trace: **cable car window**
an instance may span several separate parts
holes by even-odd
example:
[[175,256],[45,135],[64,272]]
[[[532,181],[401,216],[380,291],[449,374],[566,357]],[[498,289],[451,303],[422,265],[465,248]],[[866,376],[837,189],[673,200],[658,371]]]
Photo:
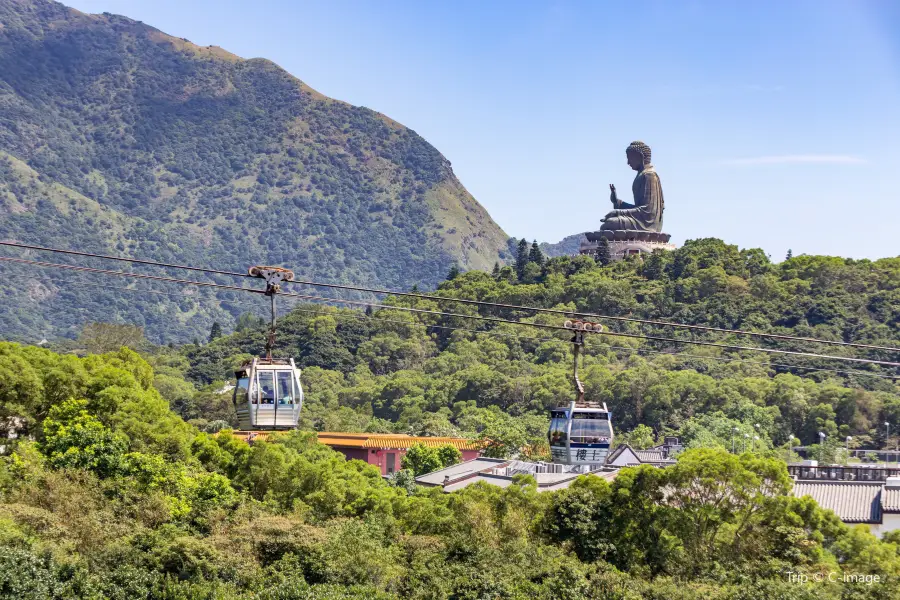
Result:
[[576,413],[573,417],[571,431],[571,438],[573,442],[590,444],[595,443],[608,443],[611,436],[611,430],[607,416],[605,414],[593,413]]
[[259,371],[258,376],[260,395],[260,404],[273,404],[275,399],[275,394],[274,373],[271,371]]
[[294,395],[292,387],[292,371],[276,371],[277,393],[277,400],[279,404],[294,404]]
[[567,422],[566,413],[562,411],[555,411],[551,413],[551,423],[549,433],[549,441],[551,445],[564,445],[566,441],[566,436]]
[[[235,395],[235,402],[239,405],[247,402],[247,398],[249,385],[249,378],[245,375],[237,380],[237,383]],[[255,397],[254,402],[255,404]]]

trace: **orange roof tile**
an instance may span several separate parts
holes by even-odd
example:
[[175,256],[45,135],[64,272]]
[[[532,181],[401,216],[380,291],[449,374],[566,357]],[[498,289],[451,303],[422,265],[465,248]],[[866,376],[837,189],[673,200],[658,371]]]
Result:
[[450,445],[462,450],[480,450],[480,442],[463,438],[441,437],[413,436],[402,434],[360,433],[319,432],[318,437],[319,442],[330,446],[360,448],[388,448],[407,449],[417,444],[433,447],[445,445]]
[[[404,434],[363,433],[325,432],[319,432],[317,436],[320,443],[331,446],[349,448],[384,448],[407,449],[416,444],[420,444],[431,447],[450,445],[462,450],[480,450],[482,445],[478,441],[461,438],[443,437],[411,436]],[[265,431],[252,432],[238,431],[233,431],[233,436],[248,442],[252,433],[252,439],[261,441],[267,439],[271,432]]]

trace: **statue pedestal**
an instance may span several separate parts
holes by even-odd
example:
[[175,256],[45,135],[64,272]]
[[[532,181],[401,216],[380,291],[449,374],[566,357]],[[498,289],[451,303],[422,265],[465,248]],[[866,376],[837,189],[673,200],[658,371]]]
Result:
[[651,254],[655,249],[676,250],[676,245],[669,243],[671,235],[664,233],[633,230],[602,230],[584,233],[586,239],[582,241],[579,250],[579,255],[594,255],[601,239],[607,239],[609,243],[611,259],[620,260],[630,255]]

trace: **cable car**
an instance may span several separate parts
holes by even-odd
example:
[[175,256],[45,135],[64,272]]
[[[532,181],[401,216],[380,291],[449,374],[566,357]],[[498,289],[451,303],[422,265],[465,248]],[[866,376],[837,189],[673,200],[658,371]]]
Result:
[[299,369],[292,358],[274,358],[272,353],[275,342],[276,314],[275,297],[280,289],[280,282],[294,280],[293,271],[277,267],[256,267],[250,268],[249,275],[267,280],[266,294],[271,300],[271,322],[266,344],[266,356],[253,359],[243,364],[235,373],[237,381],[235,386],[233,400],[239,423],[239,429],[243,431],[296,429],[304,400]]
[[551,452],[552,462],[564,464],[604,464],[610,452],[613,436],[611,414],[604,403],[582,401],[573,401],[567,406],[561,406],[551,410],[551,423],[548,435]]
[[241,366],[236,372],[237,383],[234,394],[234,401],[240,430],[293,429],[297,427],[303,400],[303,393],[300,380],[300,370],[296,367],[292,358],[285,359],[269,358],[255,358]]
[[603,331],[602,325],[575,320],[567,320],[563,327],[574,330],[574,363],[573,376],[576,394],[576,400],[551,410],[551,421],[548,433],[552,462],[573,465],[588,464],[605,464],[613,439],[613,432],[611,414],[605,403],[587,401],[584,397],[584,387],[578,376],[578,361],[583,341],[584,332],[599,333]]

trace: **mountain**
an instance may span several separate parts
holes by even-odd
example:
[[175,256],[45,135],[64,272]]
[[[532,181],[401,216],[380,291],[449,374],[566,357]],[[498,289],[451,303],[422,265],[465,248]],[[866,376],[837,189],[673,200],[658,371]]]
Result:
[[[301,277],[393,287],[434,287],[454,263],[465,269],[484,269],[508,258],[507,236],[456,178],[447,159],[415,132],[377,112],[326,97],[266,59],[243,59],[215,46],[200,47],[133,20],[112,14],[88,15],[48,0],[4,0],[0,5],[0,239],[232,270],[259,264],[288,265]],[[0,335],[25,340],[74,335],[90,319],[141,324],[155,341],[178,341],[206,335],[214,319],[228,325],[258,303],[252,298],[231,298],[177,286],[112,280],[95,275],[32,269],[2,263]],[[32,252],[31,259],[66,262],[58,256]],[[76,263],[120,269],[103,262],[79,259]]]
[[547,243],[542,243],[539,245],[543,253],[548,257],[567,256],[572,256],[577,255],[581,243],[584,238],[584,233],[578,233],[564,238],[558,242],[553,244]]

